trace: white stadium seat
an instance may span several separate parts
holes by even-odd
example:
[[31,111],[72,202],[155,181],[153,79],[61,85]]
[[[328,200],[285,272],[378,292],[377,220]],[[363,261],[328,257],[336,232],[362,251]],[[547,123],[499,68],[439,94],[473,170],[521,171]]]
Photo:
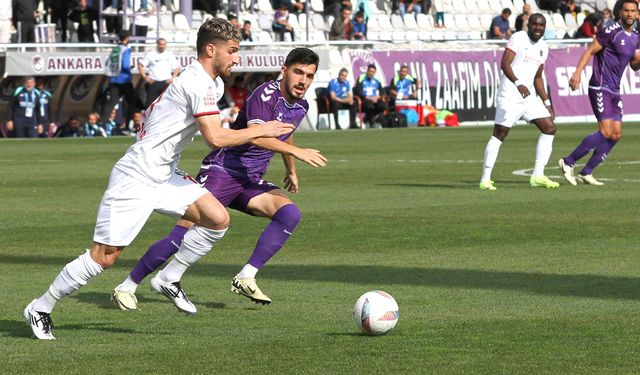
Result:
[[417,25],[419,30],[431,30],[434,28],[433,24],[434,22],[432,17],[424,14],[418,14],[416,19]]
[[[416,17],[412,14],[407,13],[404,17],[404,24],[406,29],[409,30],[417,30],[418,28]],[[425,16],[427,15],[422,14]]]
[[396,14],[392,14],[391,17],[391,23],[394,30],[399,31],[404,30],[406,29],[405,24],[401,16]]
[[390,18],[387,14],[378,14],[377,17],[378,24],[381,30],[385,30],[392,31],[393,29]]

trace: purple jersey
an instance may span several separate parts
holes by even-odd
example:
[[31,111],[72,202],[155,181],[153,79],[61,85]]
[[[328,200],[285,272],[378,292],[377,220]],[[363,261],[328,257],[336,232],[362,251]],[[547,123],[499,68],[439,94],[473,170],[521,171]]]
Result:
[[[231,129],[245,129],[248,125],[259,124],[274,120],[293,124],[297,128],[308,111],[309,105],[305,99],[301,99],[291,104],[286,102],[279,89],[280,80],[265,83],[256,88],[246,101],[245,106],[241,109],[235,122],[231,125]],[[231,172],[237,172],[255,181],[260,180],[267,170],[274,152],[249,144],[212,150],[203,160],[202,167],[206,169],[210,165],[218,165]],[[292,133],[277,138],[284,142]]]
[[640,48],[640,38],[639,34],[635,29],[630,32],[625,31],[618,21],[612,25],[599,31],[596,38],[599,43],[605,48],[594,56],[593,73],[589,83],[589,87],[601,88],[617,94],[620,90],[620,83],[623,72],[633,57],[636,49]]

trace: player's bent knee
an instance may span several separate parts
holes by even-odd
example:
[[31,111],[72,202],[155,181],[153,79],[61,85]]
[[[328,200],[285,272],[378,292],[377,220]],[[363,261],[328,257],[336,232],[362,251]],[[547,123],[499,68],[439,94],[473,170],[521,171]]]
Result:
[[302,217],[302,213],[296,205],[292,203],[293,204],[288,204],[280,208],[273,218],[280,221],[292,230],[297,226],[300,221]]
[[91,250],[91,258],[97,263],[104,269],[108,268],[114,264],[120,255],[123,249],[124,248],[120,247],[99,244],[93,246]]

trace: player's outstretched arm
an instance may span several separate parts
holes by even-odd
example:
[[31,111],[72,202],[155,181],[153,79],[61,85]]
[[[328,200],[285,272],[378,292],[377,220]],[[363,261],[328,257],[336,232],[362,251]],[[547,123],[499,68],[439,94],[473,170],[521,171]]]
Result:
[[603,46],[599,43],[597,39],[594,39],[590,44],[587,49],[583,54],[580,59],[575,71],[569,81],[569,84],[572,90],[574,91],[580,87],[581,76],[582,72],[588,63],[592,56],[596,54],[602,50]]
[[[326,166],[327,159],[317,150],[308,148],[300,148],[292,144],[293,143],[284,142],[274,138],[262,138],[252,141],[251,143],[261,148],[285,155],[291,156],[314,167],[322,167]],[[253,125],[249,128],[265,126],[263,125]],[[292,136],[288,140],[292,140]]]
[[258,127],[251,127],[239,130],[228,129],[222,128],[220,115],[216,114],[214,115],[201,116],[196,118],[196,123],[207,145],[212,148],[230,147],[248,143],[256,139],[264,137],[278,137],[292,132],[295,128],[292,124],[288,124],[277,121],[270,121]]

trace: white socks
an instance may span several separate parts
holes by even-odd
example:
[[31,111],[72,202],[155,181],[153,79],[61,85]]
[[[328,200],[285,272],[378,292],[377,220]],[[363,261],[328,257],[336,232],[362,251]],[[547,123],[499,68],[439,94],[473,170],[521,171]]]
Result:
[[490,180],[493,167],[495,165],[502,142],[496,137],[492,136],[488,142],[484,152],[484,166],[482,176],[480,181],[482,182]]
[[540,134],[537,144],[536,151],[534,169],[531,176],[544,176],[544,170],[548,162],[552,152],[552,146],[554,138],[554,135]]
[[237,276],[240,279],[255,279],[255,277],[259,269],[258,269],[250,264],[246,264]]
[[47,313],[51,313],[56,303],[63,297],[70,294],[84,286],[91,278],[96,276],[103,271],[103,268],[91,258],[89,249],[86,252],[65,266],[54,280],[47,291],[33,305],[34,310]]
[[214,230],[196,225],[189,229],[185,235],[180,248],[166,267],[158,273],[159,278],[167,282],[175,282],[180,280],[187,268],[195,263],[209,252],[217,241],[223,237],[227,229],[219,230]]
[[139,284],[138,284],[131,279],[131,276],[128,276],[126,280],[116,287],[117,290],[122,291],[126,291],[135,293]]

